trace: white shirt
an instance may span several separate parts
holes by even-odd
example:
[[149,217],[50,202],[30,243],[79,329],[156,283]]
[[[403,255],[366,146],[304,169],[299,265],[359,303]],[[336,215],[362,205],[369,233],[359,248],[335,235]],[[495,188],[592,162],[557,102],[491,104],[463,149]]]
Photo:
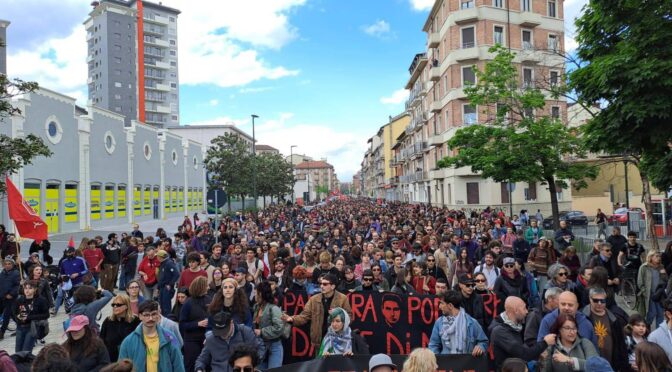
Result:
[[494,286],[495,282],[499,275],[500,271],[497,267],[493,264],[490,269],[486,264],[478,265],[474,271],[474,274],[481,272],[486,276],[487,283],[487,287],[491,290]]

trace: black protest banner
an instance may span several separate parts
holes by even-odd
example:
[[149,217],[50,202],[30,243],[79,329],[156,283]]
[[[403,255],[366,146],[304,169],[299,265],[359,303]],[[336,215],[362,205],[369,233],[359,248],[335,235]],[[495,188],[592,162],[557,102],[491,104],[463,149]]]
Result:
[[[401,354],[409,354],[414,348],[427,346],[432,330],[433,325],[439,314],[438,298],[434,296],[401,296],[388,292],[356,292],[348,294],[353,315],[352,322],[350,326],[352,330],[358,330],[368,344],[370,353]],[[285,364],[307,360],[314,356],[314,351],[310,344],[310,325],[293,328],[292,337],[283,343]],[[304,292],[289,292],[285,293],[282,309],[290,315],[295,315],[300,313],[308,300],[308,296]]]
[[500,301],[495,293],[485,294],[481,295],[483,300],[486,316],[492,319],[496,318],[498,314],[498,310],[501,300]]
[[[282,366],[282,367],[266,370],[266,372],[364,372],[368,371],[368,363],[371,355],[356,355],[351,357],[337,356],[331,356]],[[437,372],[488,372],[487,357],[473,357],[467,354],[461,354],[459,355],[436,355],[438,367]],[[403,363],[407,356],[403,355],[391,355],[392,362],[397,366],[397,370],[402,370]]]

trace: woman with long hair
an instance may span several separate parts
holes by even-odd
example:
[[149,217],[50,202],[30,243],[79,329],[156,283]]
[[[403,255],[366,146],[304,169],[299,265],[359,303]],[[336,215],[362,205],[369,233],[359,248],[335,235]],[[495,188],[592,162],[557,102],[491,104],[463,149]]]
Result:
[[181,310],[179,321],[180,330],[184,341],[183,350],[185,370],[193,372],[196,360],[202,350],[206,332],[209,325],[207,306],[211,298],[207,295],[208,289],[208,283],[207,278],[200,276],[192,280],[189,290],[190,296],[184,304]]
[[642,342],[647,340],[647,337],[649,333],[649,329],[645,319],[641,314],[635,313],[630,316],[628,323],[625,327],[624,332],[626,336],[626,346],[628,354],[628,363],[634,371],[636,367],[636,356],[635,350],[637,345]]
[[221,287],[223,282],[224,276],[223,272],[221,268],[215,268],[212,272],[212,280],[209,284],[208,294],[212,297],[218,292],[221,291]]
[[436,293],[435,289],[436,281],[433,276],[427,275],[427,265],[425,262],[421,262],[415,264],[412,269],[412,276],[411,283],[414,288],[416,293],[420,295],[429,294],[434,294]]
[[77,315],[71,319],[69,327],[66,331],[67,339],[62,345],[68,353],[72,362],[77,365],[80,371],[88,371],[97,372],[111,362],[104,342],[89,328],[89,319],[83,315]]
[[383,274],[381,265],[378,263],[372,263],[371,268],[374,278],[374,284],[380,289],[384,291],[389,291],[390,287],[389,283]]
[[[31,329],[31,323],[34,321],[47,320],[49,317],[49,309],[47,305],[47,300],[37,295],[38,285],[37,281],[25,281],[22,286],[24,294],[18,297],[11,305],[11,315],[17,325],[16,329],[15,352],[27,351],[32,352],[36,339]],[[4,306],[10,306],[8,303]]]
[[172,320],[176,322],[178,321],[180,316],[181,310],[184,304],[188,298],[188,288],[179,288],[177,291],[175,304],[173,306],[171,313],[168,317]]
[[[365,252],[361,254],[361,263],[355,265],[354,272],[356,279],[361,281],[363,272],[366,270],[371,269],[372,261],[371,256],[370,254]],[[355,248],[360,249],[356,247],[352,249],[354,250]]]
[[487,284],[487,279],[486,275],[482,272],[477,272],[479,273],[474,274],[474,285],[475,283],[474,293],[481,295],[489,295],[494,293],[488,288]]
[[397,272],[396,281],[394,285],[390,291],[399,295],[411,295],[415,292],[413,287],[410,283],[411,277],[411,273],[404,268],[402,268]]
[[637,372],[672,372],[672,364],[664,350],[658,344],[647,341],[642,341],[636,346],[635,351]]
[[96,320],[98,313],[110,302],[114,295],[110,292],[106,290],[102,290],[102,297],[97,299],[97,292],[95,288],[89,285],[81,285],[74,291],[74,304],[70,312],[70,316],[79,315],[86,315],[89,320],[88,327],[97,335],[101,327],[97,324]]
[[34,280],[37,284],[37,288],[36,295],[40,296],[46,300],[49,307],[50,308],[54,307],[54,300],[53,296],[48,279],[44,277],[44,267],[41,265],[33,265],[28,271],[28,280]]
[[141,294],[141,285],[140,281],[136,280],[129,280],[126,285],[126,292],[128,295],[130,302],[130,308],[132,312],[135,316],[138,316],[138,308],[141,303],[145,300]]
[[566,266],[569,270],[569,278],[572,282],[576,281],[581,264],[580,260],[576,252],[576,248],[573,246],[568,246],[557,261]]
[[645,315],[647,323],[652,327],[658,325],[664,321],[664,312],[662,307],[660,301],[654,300],[654,295],[659,287],[665,288],[668,280],[666,271],[661,262],[661,253],[652,249],[646,254],[646,262],[639,267],[637,279],[637,283],[640,290],[638,296],[638,304],[637,309],[640,314]]
[[403,372],[435,372],[438,368],[435,354],[427,348],[418,348],[413,350],[406,360],[403,365]]
[[265,370],[282,366],[283,357],[282,334],[284,322],[281,320],[282,312],[280,308],[274,304],[274,297],[271,285],[268,281],[264,281],[257,286],[255,299],[256,303],[253,308],[254,320],[254,333],[264,341],[266,353],[261,359],[260,369]]
[[557,319],[551,327],[550,333],[557,335],[556,344],[548,347],[542,371],[546,372],[571,371],[586,371],[585,364],[588,358],[599,355],[594,345],[590,339],[579,337],[577,321],[575,317],[564,313],[560,313]]
[[102,323],[100,336],[108,350],[109,356],[111,361],[116,361],[118,358],[120,345],[125,338],[136,329],[141,322],[137,316],[132,313],[130,298],[125,294],[118,294],[113,299],[111,304],[112,312]]
[[352,333],[350,327],[350,318],[347,312],[343,308],[337,307],[331,310],[327,319],[329,326],[325,335],[322,341],[320,349],[317,356],[342,355],[348,356],[353,355],[353,344]]
[[462,247],[459,251],[458,257],[454,264],[452,272],[453,278],[453,285],[457,285],[457,278],[462,274],[473,273],[474,269],[473,265],[468,258],[468,251],[466,247]]
[[237,280],[229,278],[223,281],[221,290],[215,294],[208,308],[208,312],[210,316],[222,311],[231,312],[234,323],[247,325],[248,327],[252,327],[252,318],[249,306],[249,301],[245,293],[243,288],[238,288]]

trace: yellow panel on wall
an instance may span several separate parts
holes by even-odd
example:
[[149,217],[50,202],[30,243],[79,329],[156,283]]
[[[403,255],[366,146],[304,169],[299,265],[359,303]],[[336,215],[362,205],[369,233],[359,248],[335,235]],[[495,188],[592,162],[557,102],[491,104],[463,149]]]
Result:
[[27,202],[38,215],[40,215],[41,206],[40,197],[40,184],[30,183],[24,183],[24,197]]
[[189,188],[188,193],[188,210],[191,211],[194,209],[193,201],[193,189]]
[[183,210],[184,206],[184,193],[183,189],[179,189],[178,194],[178,210],[181,211]]
[[101,193],[100,186],[91,186],[91,220],[100,220],[101,216]]
[[164,211],[166,212],[170,212],[170,190],[167,186],[164,191]]
[[141,187],[137,186],[135,186],[133,190],[133,214],[134,216],[138,216],[142,214],[142,204],[141,191]]
[[176,212],[177,210],[177,190],[176,188],[172,188],[171,193],[171,210],[172,212]]
[[48,226],[48,233],[55,233],[59,231],[59,204],[60,200],[59,185],[47,185],[46,193],[45,214],[45,221]]
[[199,189],[199,191],[197,193],[197,209],[200,210],[198,211],[203,210],[203,193],[201,189]]
[[146,187],[144,191],[143,202],[143,206],[144,214],[146,215],[150,215],[152,210],[151,206],[152,206],[150,195],[151,191],[151,187]]
[[78,222],[78,194],[77,185],[65,185],[65,201],[64,205],[65,213],[65,222],[68,223]]
[[114,195],[114,187],[112,186],[106,186],[105,189],[105,203],[104,201],[105,209],[105,215],[104,215],[106,219],[112,219],[115,217],[114,208],[115,210]]
[[120,217],[125,217],[126,215],[126,188],[124,187],[119,187],[117,194],[117,216]]

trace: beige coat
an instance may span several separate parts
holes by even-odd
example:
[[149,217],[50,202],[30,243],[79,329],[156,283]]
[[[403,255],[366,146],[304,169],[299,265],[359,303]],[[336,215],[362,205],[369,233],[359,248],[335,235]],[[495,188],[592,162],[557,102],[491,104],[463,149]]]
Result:
[[[324,315],[324,311],[322,303],[322,294],[317,294],[310,297],[303,310],[301,313],[293,317],[293,324],[296,326],[300,326],[310,322],[310,340],[316,351],[320,348],[322,340],[322,330]],[[351,319],[353,319],[353,314],[347,296],[335,290],[333,299],[330,306],[330,310],[334,308],[341,307],[347,312]]]

